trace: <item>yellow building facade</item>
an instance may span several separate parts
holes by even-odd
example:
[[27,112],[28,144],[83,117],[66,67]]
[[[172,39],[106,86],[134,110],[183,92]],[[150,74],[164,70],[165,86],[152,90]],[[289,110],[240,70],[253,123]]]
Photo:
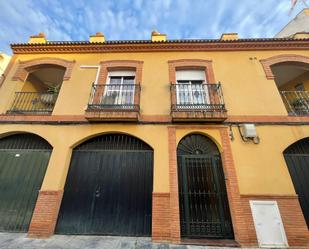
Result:
[[[48,42],[43,34],[31,37],[28,43],[12,45],[13,55],[0,87],[0,152],[4,158],[0,163],[0,179],[12,179],[3,183],[2,189],[16,189],[0,203],[0,219],[6,219],[0,230],[28,232],[29,236],[47,237],[53,234],[86,234],[150,236],[156,241],[171,241],[176,243],[225,244],[244,246],[309,246],[308,194],[306,187],[309,181],[308,165],[309,115],[308,73],[309,69],[309,39],[239,39],[236,34],[225,34],[217,40],[167,40],[165,35],[153,32],[151,41],[107,41],[102,33],[91,36],[89,42]],[[25,208],[29,216],[9,212],[9,207]],[[19,188],[24,188],[23,200],[13,202],[20,197]],[[34,169],[28,177],[26,166]],[[275,231],[268,239],[265,232]],[[32,188],[26,189],[33,180]]]

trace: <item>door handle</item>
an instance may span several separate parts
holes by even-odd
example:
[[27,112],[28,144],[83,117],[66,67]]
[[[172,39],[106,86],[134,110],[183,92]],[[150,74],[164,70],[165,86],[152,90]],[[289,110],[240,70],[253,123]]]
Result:
[[95,197],[100,197],[100,192],[101,194],[100,190],[100,187],[98,187],[95,192]]

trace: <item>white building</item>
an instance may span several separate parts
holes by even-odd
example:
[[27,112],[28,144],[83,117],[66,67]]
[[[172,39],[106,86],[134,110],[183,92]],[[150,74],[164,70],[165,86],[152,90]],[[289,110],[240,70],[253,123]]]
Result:
[[297,33],[309,33],[309,8],[305,8],[292,20],[285,26],[282,29],[279,33],[275,35],[275,38],[281,38],[290,37]]

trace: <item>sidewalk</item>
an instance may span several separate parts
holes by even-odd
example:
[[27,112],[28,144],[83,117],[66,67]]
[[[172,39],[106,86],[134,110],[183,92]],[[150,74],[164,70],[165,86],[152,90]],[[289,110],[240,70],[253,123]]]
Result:
[[168,244],[164,243],[152,243],[150,238],[121,237],[101,236],[77,236],[55,235],[48,239],[31,239],[26,237],[26,234],[22,233],[0,233],[0,249],[19,249],[23,248],[32,249],[37,249],[41,248],[48,249],[75,249],[79,248],[84,249],[230,249],[226,247],[199,246],[179,245]]

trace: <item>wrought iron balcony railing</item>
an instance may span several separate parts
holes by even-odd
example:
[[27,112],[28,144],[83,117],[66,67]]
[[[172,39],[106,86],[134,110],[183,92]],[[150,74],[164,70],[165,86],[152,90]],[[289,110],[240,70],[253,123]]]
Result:
[[139,111],[139,103],[140,85],[134,84],[93,84],[91,92],[87,110],[94,111],[92,110],[111,111]]
[[49,114],[53,111],[58,95],[57,93],[49,93],[27,92],[17,92],[16,91],[15,96],[13,103],[11,107],[8,111],[8,113],[13,114]]
[[220,83],[216,84],[184,84],[171,84],[172,97],[172,111],[194,111],[217,112],[226,112],[221,85]]
[[309,91],[280,91],[280,93],[289,115],[300,116],[309,116]]

